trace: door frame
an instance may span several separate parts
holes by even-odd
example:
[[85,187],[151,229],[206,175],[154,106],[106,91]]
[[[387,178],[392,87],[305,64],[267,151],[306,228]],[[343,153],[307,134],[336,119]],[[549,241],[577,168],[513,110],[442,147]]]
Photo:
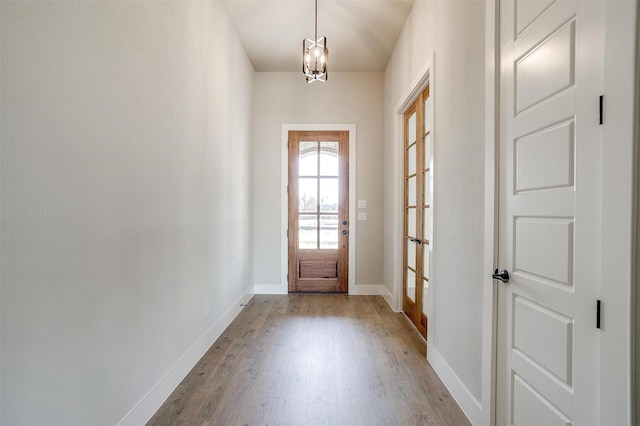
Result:
[[356,238],[357,225],[356,218],[356,124],[282,124],[281,151],[281,221],[280,225],[281,245],[280,285],[274,290],[274,294],[288,294],[288,278],[287,280],[289,258],[288,253],[288,239],[287,235],[288,223],[288,196],[287,192],[288,178],[288,137],[289,131],[346,131],[350,134],[348,139],[349,159],[349,234],[348,257],[348,294],[358,294],[355,278]]
[[500,52],[500,0],[490,0],[486,2],[485,13],[485,153],[484,162],[485,166],[484,177],[484,246],[482,306],[482,370],[479,418],[477,423],[485,425],[494,425],[496,411],[497,337],[498,309],[498,288],[491,277],[498,260],[498,205],[499,199],[498,160],[500,141],[498,137],[499,124]]
[[[431,52],[421,70],[399,102],[395,109],[395,128],[397,144],[394,151],[396,155],[396,170],[401,172],[395,174],[395,181],[397,197],[394,201],[395,224],[396,230],[394,234],[400,237],[394,239],[394,277],[398,280],[395,286],[395,292],[392,296],[395,303],[391,304],[393,309],[397,312],[403,312],[403,298],[404,266],[403,257],[405,240],[404,229],[404,157],[405,153],[404,138],[404,115],[428,86],[430,86],[429,93],[432,102],[431,117],[431,151],[432,165],[430,173],[433,178],[435,167],[433,161],[436,149],[437,128],[434,118],[436,101],[435,94],[435,53]],[[429,272],[431,277],[435,276],[435,253],[433,249],[433,242],[436,238],[437,231],[433,227],[435,212],[432,205],[431,224],[432,235],[430,241],[430,267]],[[435,283],[430,279],[429,283],[430,289],[430,296],[428,309],[430,317],[434,317]],[[428,319],[427,326],[428,346],[434,338],[432,320]],[[432,198],[434,193],[431,187]]]
[[483,308],[482,325],[482,362],[480,424],[495,425],[497,394],[496,396],[497,352],[498,288],[491,276],[498,262],[499,196],[498,162],[499,148],[499,133],[500,41],[499,22],[500,16],[500,0],[490,0],[486,2],[485,15],[485,194],[484,205],[485,209],[484,226]]

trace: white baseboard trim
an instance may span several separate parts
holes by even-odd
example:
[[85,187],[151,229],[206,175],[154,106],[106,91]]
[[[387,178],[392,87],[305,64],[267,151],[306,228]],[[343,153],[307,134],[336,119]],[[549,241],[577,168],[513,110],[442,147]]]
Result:
[[472,394],[451,368],[439,352],[434,348],[432,344],[428,344],[427,353],[427,359],[435,371],[449,391],[471,423],[475,425],[482,423],[482,406]]
[[152,388],[117,424],[123,426],[136,426],[146,424],[164,402],[229,325],[243,309],[241,305],[247,304],[255,292],[255,288],[251,288],[234,303],[222,316],[167,372]]
[[396,303],[395,298],[391,292],[390,292],[386,286],[382,286],[383,293],[382,294],[384,298],[390,307],[394,312],[400,312],[396,307]]
[[382,295],[382,284],[357,284],[349,289],[349,295]]
[[288,289],[286,285],[274,284],[255,284],[255,294],[288,294]]

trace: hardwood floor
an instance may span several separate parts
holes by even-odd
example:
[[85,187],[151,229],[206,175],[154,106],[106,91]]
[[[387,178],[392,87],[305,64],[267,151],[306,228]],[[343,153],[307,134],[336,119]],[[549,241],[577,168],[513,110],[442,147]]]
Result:
[[426,360],[426,344],[404,314],[394,313],[381,296],[353,296],[330,294],[292,294],[288,295],[256,295],[150,420],[149,425],[375,425],[468,425],[468,421]]

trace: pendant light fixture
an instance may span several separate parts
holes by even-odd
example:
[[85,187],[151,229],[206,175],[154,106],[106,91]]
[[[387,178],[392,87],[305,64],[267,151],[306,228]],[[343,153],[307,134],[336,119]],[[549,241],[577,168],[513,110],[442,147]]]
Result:
[[302,69],[303,73],[306,77],[307,82],[311,83],[315,81],[325,82],[328,78],[328,71],[327,67],[328,57],[328,51],[326,37],[322,37],[318,38],[317,23],[317,0],[315,0],[315,36],[314,40],[307,38],[303,40],[303,44]]

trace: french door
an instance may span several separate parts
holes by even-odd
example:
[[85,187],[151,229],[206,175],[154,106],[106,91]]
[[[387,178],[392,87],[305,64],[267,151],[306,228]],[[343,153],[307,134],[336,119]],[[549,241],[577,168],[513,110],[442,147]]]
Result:
[[404,115],[404,236],[403,263],[404,267],[403,290],[403,310],[424,337],[427,338],[427,322],[429,291],[429,268],[430,270],[432,207],[431,199],[432,177],[432,148],[431,99],[429,95],[429,86],[427,86],[414,103]]
[[603,3],[598,1],[548,0],[540,1],[506,0],[501,2],[500,147],[500,239],[499,260],[504,272],[498,275],[498,326],[496,424],[543,425],[598,424],[598,331],[596,327],[595,312],[599,274],[598,249],[601,245],[598,219],[602,201],[599,193],[602,177],[600,162],[602,137],[598,122],[598,99],[602,89],[603,37],[602,25]]
[[347,131],[289,131],[288,219],[288,287],[290,292],[348,292],[348,246],[349,242],[348,181],[348,147],[349,135]]

